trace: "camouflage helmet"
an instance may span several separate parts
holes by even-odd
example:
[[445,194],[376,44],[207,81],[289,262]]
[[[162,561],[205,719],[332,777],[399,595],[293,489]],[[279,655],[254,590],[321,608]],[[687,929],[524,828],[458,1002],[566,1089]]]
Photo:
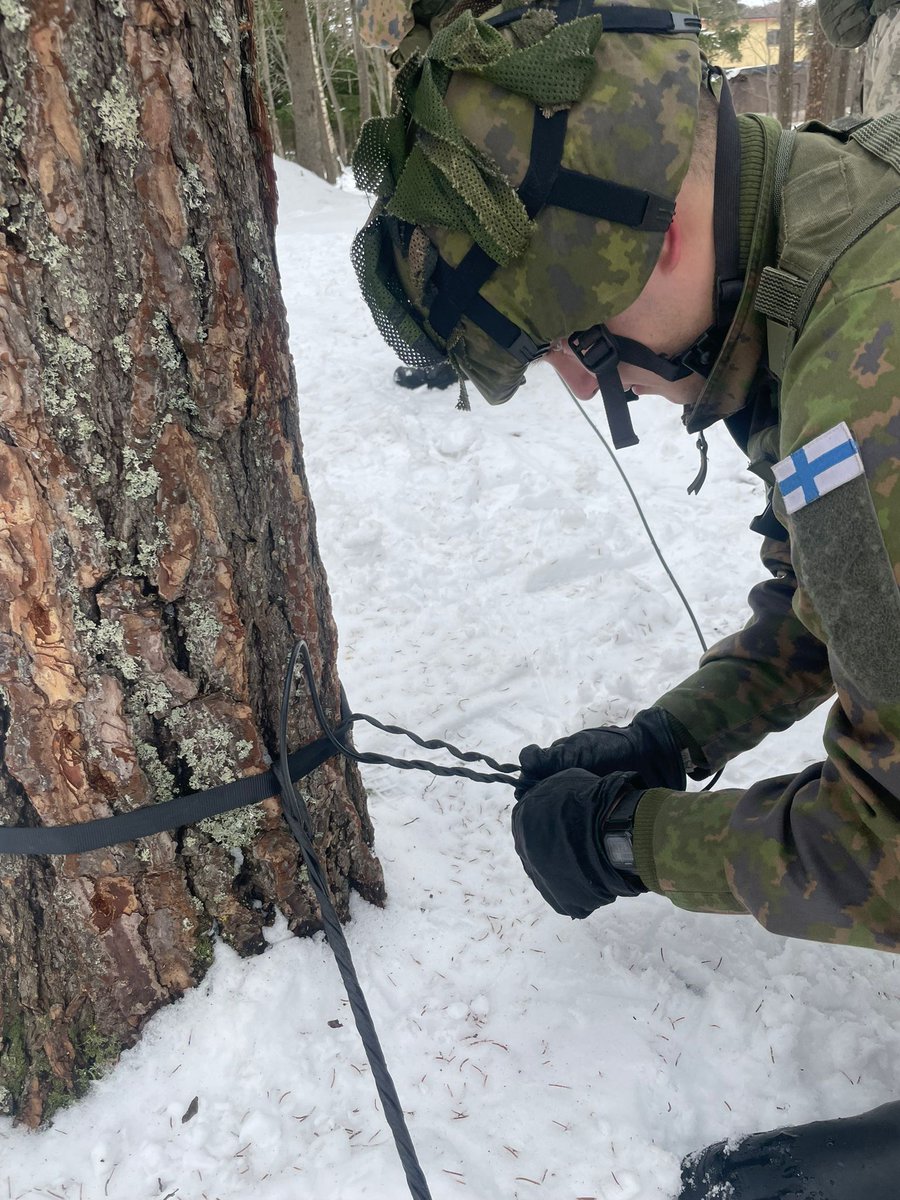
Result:
[[703,68],[698,42],[701,21],[691,0],[674,10],[668,0],[641,0],[627,7],[588,0],[553,0],[539,5],[499,5],[476,18],[468,9],[440,30],[425,53],[409,60],[396,77],[394,115],[366,123],[352,162],[359,186],[379,196],[368,221],[354,241],[352,256],[364,295],[383,336],[409,365],[432,366],[448,359],[492,404],[507,401],[524,380],[523,368],[557,339],[594,326],[626,309],[640,294],[657,260],[691,156]]

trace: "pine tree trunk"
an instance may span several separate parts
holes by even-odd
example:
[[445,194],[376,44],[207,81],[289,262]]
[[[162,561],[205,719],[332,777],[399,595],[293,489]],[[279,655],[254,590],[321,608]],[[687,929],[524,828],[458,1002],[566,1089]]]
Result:
[[271,78],[271,69],[266,28],[265,12],[261,11],[256,16],[256,32],[259,45],[258,58],[269,118],[274,150],[279,157],[284,157],[284,148],[282,142],[276,109]]
[[369,56],[360,36],[359,31],[359,20],[354,0],[348,0],[347,7],[347,19],[351,28],[353,58],[356,65],[358,85],[360,125],[365,124],[372,116],[371,84],[369,66]]
[[846,114],[847,106],[847,93],[852,51],[847,48],[837,48],[834,53],[826,98],[826,121],[834,121],[840,119]]
[[326,117],[322,86],[313,45],[311,25],[306,0],[285,0],[284,10],[285,54],[290,82],[295,139],[296,162],[330,182],[335,182],[338,174],[336,154],[330,138]]
[[796,0],[780,0],[780,20],[777,101],[777,118],[784,128],[789,128],[793,124],[794,110],[794,50],[796,11]]
[[809,71],[807,97],[805,115],[806,120],[823,120],[825,115],[825,105],[831,61],[833,56],[833,49],[827,41],[817,10],[812,13],[813,35],[809,56]]
[[[33,0],[6,2],[0,27],[0,407],[0,823],[51,825],[103,816],[261,771],[277,744],[277,713],[286,658],[295,636],[307,637],[332,714],[337,710],[336,637],[302,463],[295,385],[274,251],[275,190],[268,130],[254,71],[251,0]],[[200,826],[80,856],[0,859],[0,1110],[36,1126],[136,1038],[149,1016],[204,976],[216,932],[245,956],[264,950],[263,928],[280,909],[296,932],[314,931],[320,918],[276,799]],[[361,784],[355,770],[333,758],[304,781],[335,902],[346,917],[350,888],[379,903],[384,889]],[[318,736],[309,704],[299,699],[291,722],[291,749]]]

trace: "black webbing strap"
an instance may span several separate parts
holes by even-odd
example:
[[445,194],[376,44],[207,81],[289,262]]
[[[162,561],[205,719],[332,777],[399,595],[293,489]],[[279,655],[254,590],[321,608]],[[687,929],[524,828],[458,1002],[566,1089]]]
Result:
[[[505,349],[510,350],[524,334],[520,329],[491,306],[486,309],[477,304],[480,290],[499,265],[485,250],[475,243],[454,269],[443,260],[439,261],[433,277],[437,288],[437,294],[430,308],[429,320],[436,332],[446,341],[463,316],[468,316]],[[562,109],[548,118],[536,107],[534,113],[529,167],[517,192],[530,218],[534,219],[543,207],[559,172],[567,126],[568,110]],[[488,321],[487,326],[478,319],[477,311]],[[541,352],[541,348],[535,346],[535,354]]]
[[[324,736],[286,756],[286,766],[249,776],[219,787],[146,806],[128,812],[84,822],[54,826],[22,827],[0,826],[0,854],[39,855],[62,855],[84,853],[175,829],[280,795],[279,771],[288,770],[291,781],[298,781],[337,753],[362,763],[391,766],[406,770],[425,770],[441,777],[463,777],[476,782],[498,782],[517,787],[518,764],[501,763],[485,754],[464,751],[439,739],[426,740],[404,728],[383,723],[365,713],[351,713],[342,691],[340,726],[332,727],[320,699],[306,643],[300,642],[296,653],[300,656],[318,720]],[[349,729],[360,720],[391,734],[404,736],[425,749],[443,749],[462,762],[483,762],[492,769],[490,773],[445,766],[420,759],[399,759],[377,753],[358,751],[344,740]]]
[[[41,855],[60,855],[83,853],[171,830],[279,795],[280,787],[275,771],[269,770],[212,789],[141,807],[125,813],[74,824],[34,827],[16,827],[0,826],[0,854]],[[302,778],[335,754],[336,750],[329,738],[323,737],[291,754],[287,761],[292,781]]]
[[647,191],[637,189],[608,180],[598,179],[572,170],[561,169],[548,196],[547,204],[649,232],[664,232],[668,229],[675,211],[675,202]]
[[599,14],[603,17],[603,31],[622,33],[681,34],[686,33],[699,34],[702,28],[701,19],[690,13],[638,8],[622,5],[607,5],[594,0],[563,0],[557,5],[525,5],[502,13],[486,22],[498,29],[516,21],[535,9],[547,9],[555,14],[560,25],[582,17]]
[[744,280],[740,268],[740,247],[738,222],[741,174],[741,153],[739,129],[729,86],[723,72],[718,107],[716,158],[714,186],[714,241],[716,260],[715,325],[723,340],[734,317],[743,287]]

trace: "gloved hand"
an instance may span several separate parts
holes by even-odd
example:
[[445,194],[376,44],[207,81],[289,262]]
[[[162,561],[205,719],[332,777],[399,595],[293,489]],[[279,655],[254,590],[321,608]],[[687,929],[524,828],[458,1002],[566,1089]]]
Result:
[[579,768],[603,777],[614,771],[629,771],[638,774],[645,787],[665,787],[682,791],[687,783],[682,749],[673,732],[667,713],[659,708],[651,708],[637,714],[628,727],[611,726],[584,730],[553,742],[549,748],[527,745],[520,753],[522,781],[515,793],[517,799],[524,795],[536,782],[571,768]]
[[610,825],[630,831],[635,809],[642,793],[635,775],[619,771],[602,778],[579,768],[561,771],[533,787],[515,805],[511,817],[514,844],[526,872],[545,900],[560,914],[581,919],[620,896],[633,896],[647,891],[637,875],[617,870],[611,863],[603,839]]

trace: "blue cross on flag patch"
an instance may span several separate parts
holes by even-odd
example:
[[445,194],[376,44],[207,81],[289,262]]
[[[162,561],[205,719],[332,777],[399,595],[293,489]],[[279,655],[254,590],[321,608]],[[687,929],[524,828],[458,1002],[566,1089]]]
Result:
[[841,422],[773,466],[773,472],[788,514],[795,512],[856,477],[864,474],[864,468],[857,445],[846,423]]

